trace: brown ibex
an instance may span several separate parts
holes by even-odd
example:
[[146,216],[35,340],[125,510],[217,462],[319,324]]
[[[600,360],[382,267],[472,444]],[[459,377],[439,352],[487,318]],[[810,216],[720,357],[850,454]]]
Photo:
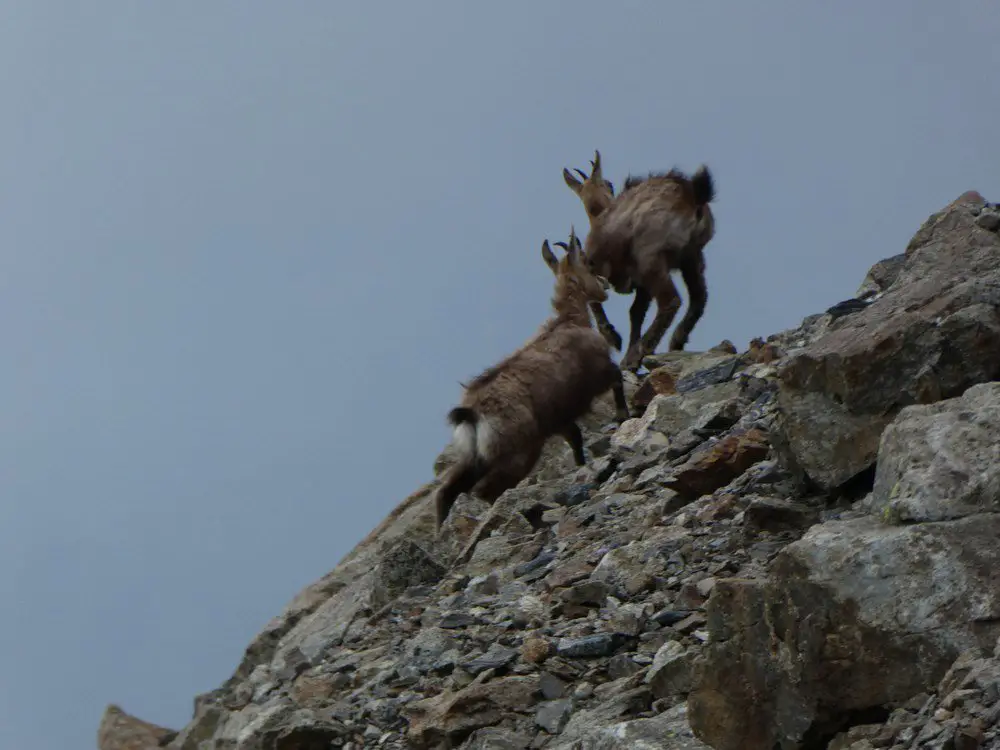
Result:
[[[682,350],[704,310],[707,300],[703,247],[714,237],[714,218],[709,204],[715,197],[713,178],[704,164],[689,177],[676,168],[664,173],[651,173],[646,179],[629,175],[618,197],[613,197],[613,189],[601,173],[599,152],[595,152],[594,169],[588,179],[581,170],[575,170],[586,179],[580,184],[564,168],[564,180],[581,197],[591,222],[591,231],[585,244],[586,254],[595,271],[606,276],[615,290],[622,294],[636,293],[631,309],[629,345],[621,364],[624,369],[638,370],[644,356],[653,353],[680,307],[680,296],[671,276],[671,270],[680,270],[690,297],[688,310],[671,338],[670,350]],[[621,337],[607,319],[601,303],[592,303],[591,309],[602,333],[612,346],[620,349]],[[657,313],[645,335],[641,336],[641,326],[653,298],[657,301]]]
[[565,256],[558,262],[546,239],[542,246],[542,256],[557,277],[551,305],[555,313],[529,342],[466,385],[461,405],[449,411],[448,420],[453,427],[454,464],[447,469],[435,496],[436,520],[439,529],[460,493],[471,492],[490,503],[527,476],[533,469],[548,438],[561,434],[572,448],[575,464],[585,464],[583,437],[577,421],[589,411],[595,398],[612,389],[618,422],[630,418],[620,370],[613,360],[607,340],[591,326],[588,303],[607,300],[607,281],[591,272],[574,230],[568,243],[554,243],[565,248]]

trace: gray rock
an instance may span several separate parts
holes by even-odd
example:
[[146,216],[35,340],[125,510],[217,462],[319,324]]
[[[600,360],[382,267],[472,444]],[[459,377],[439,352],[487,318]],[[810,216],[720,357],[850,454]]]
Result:
[[872,511],[891,522],[938,521],[958,518],[985,511],[1000,511],[1000,382],[972,386],[960,397],[930,405],[906,407],[886,430],[882,438],[871,505]]
[[688,722],[686,704],[681,703],[653,717],[629,720],[606,724],[598,720],[588,727],[579,727],[568,740],[565,731],[557,743],[546,746],[552,750],[575,750],[580,747],[593,750],[713,750],[695,736]]
[[535,718],[536,724],[551,734],[557,734],[561,732],[569,720],[573,710],[573,704],[571,699],[559,699],[542,703],[538,706]]
[[528,735],[497,728],[490,727],[476,730],[462,746],[463,750],[525,750],[531,747],[531,739]]
[[488,669],[500,669],[506,667],[516,659],[518,655],[517,650],[495,644],[490,647],[486,653],[474,659],[467,662],[462,665],[465,670],[471,674],[476,675]]
[[1000,345],[1000,270],[997,266],[1000,236],[984,233],[974,225],[972,210],[982,199],[967,194],[927,221],[908,246],[904,265],[891,288],[862,311],[834,322],[817,340],[781,361],[776,446],[784,463],[825,489],[834,489],[873,465],[882,430],[902,406],[957,396],[969,386],[1000,376],[1000,361],[994,355]]
[[[775,743],[799,744],[814,723],[839,720],[854,710],[904,700],[939,680],[957,654],[971,647],[990,648],[1000,632],[1000,590],[993,583],[1000,561],[1000,514],[984,514],[942,523],[889,527],[871,518],[819,524],[777,555],[770,582],[719,580],[707,607],[710,639],[695,666],[689,703],[694,731],[717,750],[771,750]],[[760,704],[761,690],[773,697],[773,702]]]
[[571,658],[590,658],[610,655],[628,639],[622,634],[606,632],[575,638],[561,638],[557,644],[557,653],[561,656]]
[[668,641],[657,652],[654,658],[653,663],[645,677],[645,681],[650,687],[655,698],[666,698],[681,694],[686,694],[690,689],[691,684],[690,665],[690,657],[683,645],[675,641]]
[[1000,213],[993,211],[989,211],[983,210],[975,220],[976,225],[986,230],[995,232],[1000,231]]

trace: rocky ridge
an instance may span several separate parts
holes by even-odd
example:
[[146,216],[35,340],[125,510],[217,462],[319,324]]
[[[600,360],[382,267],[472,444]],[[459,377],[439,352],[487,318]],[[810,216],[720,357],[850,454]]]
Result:
[[[434,535],[429,483],[405,500],[325,577],[303,591],[253,640],[229,681],[195,700],[193,720],[175,733],[109,706],[99,730],[99,749],[302,750],[337,747],[595,750],[660,748],[725,750],[919,748],[1000,748],[1000,271],[1000,208],[970,191],[928,218],[904,251],[873,265],[854,297],[741,351],[727,341],[706,352],[676,352],[646,358],[647,375],[626,384],[637,417],[613,429],[611,396],[600,401],[584,425],[588,465],[577,468],[565,443],[553,439],[533,474],[492,506],[461,496],[438,539]],[[434,465],[438,473],[450,460],[446,451]]]

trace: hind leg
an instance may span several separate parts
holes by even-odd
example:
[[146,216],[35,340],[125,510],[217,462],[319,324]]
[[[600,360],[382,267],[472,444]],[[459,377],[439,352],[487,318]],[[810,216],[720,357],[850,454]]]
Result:
[[436,492],[435,496],[436,530],[439,532],[458,496],[472,490],[481,474],[473,467],[456,467],[452,468],[447,476]]
[[528,475],[534,467],[541,453],[541,446],[530,450],[526,450],[514,455],[508,455],[496,460],[491,468],[487,470],[474,489],[474,494],[492,504],[505,491],[514,487]]
[[631,345],[621,363],[621,367],[634,372],[640,368],[644,356],[653,353],[669,327],[681,305],[679,293],[670,275],[669,269],[664,266],[656,277],[647,281],[646,285],[657,305],[657,311],[650,326],[640,340]]
[[571,447],[576,465],[581,466],[585,465],[586,461],[584,450],[582,433],[579,426],[573,422],[571,425],[564,429],[561,433]]
[[703,314],[707,303],[707,287],[705,279],[705,266],[703,253],[699,251],[681,266],[682,277],[689,294],[689,304],[686,313],[672,335],[669,347],[670,351],[678,351],[683,350],[693,329]]

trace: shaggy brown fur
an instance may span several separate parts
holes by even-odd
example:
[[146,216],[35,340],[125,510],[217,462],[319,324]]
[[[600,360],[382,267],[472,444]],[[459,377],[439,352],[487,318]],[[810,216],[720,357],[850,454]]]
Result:
[[[671,277],[671,270],[679,270],[689,294],[688,310],[671,337],[669,350],[682,350],[706,306],[707,292],[703,249],[714,236],[714,217],[709,205],[715,196],[713,179],[706,165],[701,165],[690,177],[676,168],[664,173],[651,173],[647,178],[628,176],[619,196],[594,218],[585,245],[586,255],[593,271],[606,277],[617,292],[624,294],[635,291],[636,297],[630,309],[630,342],[621,364],[624,369],[638,370],[644,356],[653,353],[680,307],[680,297]],[[641,326],[653,298],[657,304],[657,313],[645,334],[640,337]],[[616,332],[610,343],[620,340]]]
[[447,470],[435,498],[437,526],[439,530],[459,494],[468,491],[491,503],[531,472],[549,436],[562,435],[571,446],[576,464],[585,464],[582,434],[576,421],[590,410],[594,399],[612,388],[619,422],[629,417],[620,370],[611,358],[609,346],[603,336],[592,328],[587,304],[607,300],[607,281],[591,273],[574,231],[568,244],[556,242],[568,251],[558,262],[546,240],[541,254],[556,276],[555,291],[551,303],[555,313],[529,342],[469,383],[459,406],[451,410],[447,418],[454,428],[453,442],[458,453],[455,463]]
[[[614,185],[603,177],[600,152],[595,149],[595,158],[591,162],[592,171],[590,176],[578,168],[573,168],[583,179],[582,183],[578,180],[564,167],[563,171],[564,182],[578,195],[583,204],[592,229],[596,218],[614,202]],[[629,289],[616,289],[617,293],[626,294],[636,293],[630,311],[630,346],[638,337],[642,322],[651,300],[648,291],[633,280]],[[615,350],[621,350],[623,339],[608,319],[602,305],[593,302],[590,307],[598,329]],[[625,189],[635,185],[626,182]],[[675,287],[675,294],[679,297]]]

